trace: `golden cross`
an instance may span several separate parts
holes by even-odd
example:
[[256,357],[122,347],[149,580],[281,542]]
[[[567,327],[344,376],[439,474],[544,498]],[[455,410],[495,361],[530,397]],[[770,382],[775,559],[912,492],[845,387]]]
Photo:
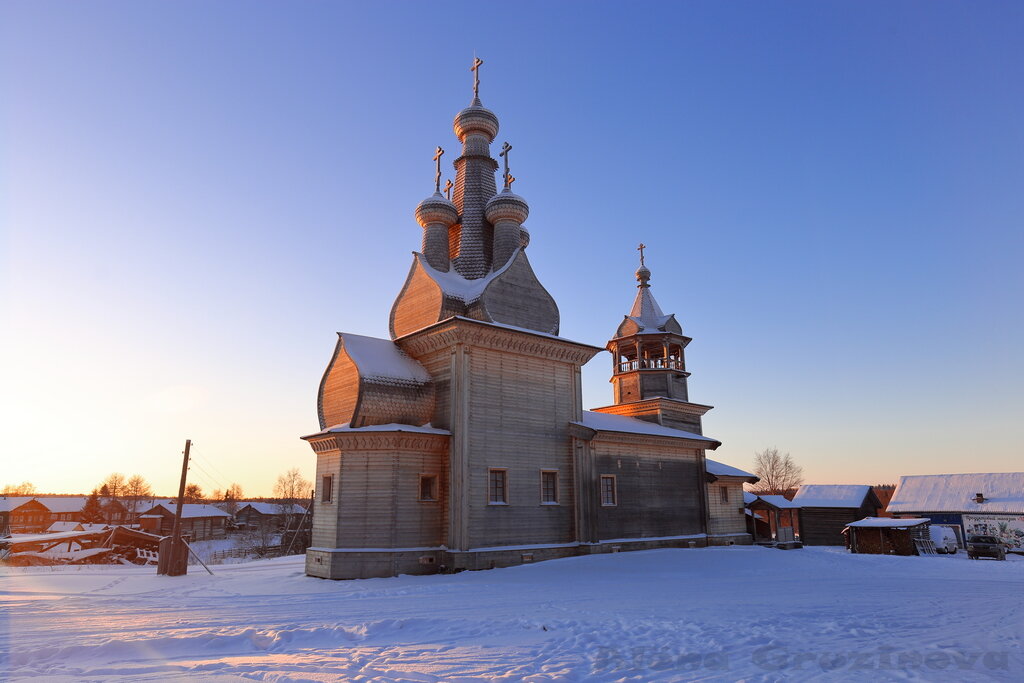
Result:
[[447,179],[445,188],[444,188],[446,196],[449,201],[451,200],[451,190],[454,186],[451,179]]
[[470,70],[474,73],[474,84],[473,88],[474,92],[474,98],[478,98],[479,92],[479,83],[480,85],[479,70],[480,66],[484,63],[482,59],[474,56],[474,63]]
[[436,163],[435,182],[435,191],[439,193],[440,191],[440,179],[441,175],[440,162],[441,157],[444,153],[443,147],[437,146],[433,159]]
[[646,245],[641,242],[638,247],[638,251],[640,252],[640,263],[642,267],[644,264],[644,255],[643,251],[646,247]]
[[505,187],[510,187],[510,182],[509,178],[511,177],[509,170],[509,153],[512,147],[507,141],[504,142],[499,156],[504,157],[504,169]]

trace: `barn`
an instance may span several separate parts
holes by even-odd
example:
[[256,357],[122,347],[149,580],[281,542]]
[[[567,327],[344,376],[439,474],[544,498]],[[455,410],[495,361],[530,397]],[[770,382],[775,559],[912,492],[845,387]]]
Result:
[[851,523],[864,518],[876,516],[881,504],[869,485],[802,485],[794,497],[792,502],[800,507],[798,515],[801,541],[806,545],[845,545],[843,530]]
[[1007,473],[974,473],[902,476],[887,510],[896,517],[926,517],[933,523],[951,527],[957,535],[960,547],[964,547],[965,537],[974,534],[992,535],[1001,539],[1008,549],[1024,552],[1024,472]]

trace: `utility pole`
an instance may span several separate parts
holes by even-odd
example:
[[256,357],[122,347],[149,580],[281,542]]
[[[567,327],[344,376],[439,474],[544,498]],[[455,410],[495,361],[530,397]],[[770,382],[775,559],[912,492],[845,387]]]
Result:
[[166,563],[161,561],[157,572],[173,576],[179,576],[187,573],[187,558],[181,538],[181,521],[183,500],[185,491],[191,443],[190,439],[186,440],[177,503],[169,547],[169,556]]

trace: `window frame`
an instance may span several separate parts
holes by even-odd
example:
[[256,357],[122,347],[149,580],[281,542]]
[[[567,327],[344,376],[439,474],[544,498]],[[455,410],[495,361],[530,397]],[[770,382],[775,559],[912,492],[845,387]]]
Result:
[[[418,502],[438,502],[440,497],[439,494],[439,478],[437,474],[431,473],[421,473],[419,479]],[[424,492],[423,483],[428,480],[432,482],[430,491],[433,497],[423,497]]]
[[[618,507],[617,482],[617,475],[611,474],[602,474],[600,477],[600,485],[599,494],[601,507]],[[610,480],[612,483],[611,488],[612,502],[606,502],[605,497],[605,480]]]
[[[560,478],[558,469],[550,468],[540,469],[539,493],[540,491],[540,504],[547,506],[556,506],[561,504],[560,497]],[[545,475],[553,475],[554,479],[553,496],[553,500],[545,500]]]
[[720,485],[719,488],[720,499],[720,503],[723,504],[728,505],[730,501],[729,491],[729,487],[724,485]]
[[321,482],[321,503],[334,503],[333,488],[334,478],[333,474],[328,474],[326,475],[322,475]]
[[[487,504],[490,506],[505,506],[509,505],[509,485],[508,468],[498,467],[489,467],[488,471],[486,492],[487,498]],[[502,475],[502,480],[503,486],[502,490],[503,496],[503,500],[497,501],[492,499],[493,488],[492,483],[492,475],[500,472]]]

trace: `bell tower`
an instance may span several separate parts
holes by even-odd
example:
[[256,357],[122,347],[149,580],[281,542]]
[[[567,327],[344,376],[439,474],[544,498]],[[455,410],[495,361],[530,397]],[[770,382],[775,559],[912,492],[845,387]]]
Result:
[[638,290],[631,311],[624,318],[606,347],[612,353],[612,378],[614,404],[596,411],[626,415],[698,434],[702,433],[701,418],[712,407],[689,402],[687,379],[691,374],[686,370],[685,350],[691,339],[685,335],[674,314],[664,314],[650,289],[651,271],[645,266],[644,243],[637,247],[640,252],[640,266],[635,274]]

